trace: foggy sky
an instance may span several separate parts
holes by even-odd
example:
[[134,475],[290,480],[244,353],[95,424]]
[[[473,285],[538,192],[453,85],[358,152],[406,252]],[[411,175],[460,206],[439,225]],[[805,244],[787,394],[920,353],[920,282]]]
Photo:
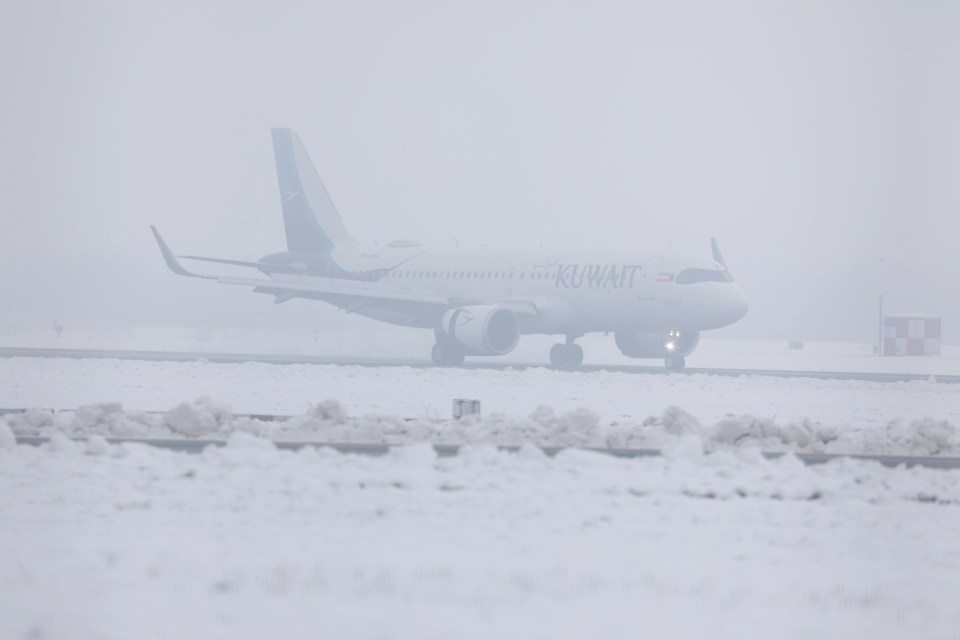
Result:
[[178,278],[165,269],[147,226],[156,223],[177,252],[253,260],[285,247],[269,128],[295,127],[355,237],[380,244],[402,236],[440,245],[649,248],[707,254],[714,235],[753,306],[745,319],[715,336],[874,340],[878,296],[884,293],[888,311],[943,315],[946,341],[960,343],[960,285],[957,281],[960,205],[960,4],[953,2],[474,2],[213,3],[59,2],[4,3],[0,11],[0,214],[2,221],[0,314],[23,311],[41,318],[170,316],[227,318],[231,315],[324,318],[329,306],[300,300],[279,307],[246,289]]

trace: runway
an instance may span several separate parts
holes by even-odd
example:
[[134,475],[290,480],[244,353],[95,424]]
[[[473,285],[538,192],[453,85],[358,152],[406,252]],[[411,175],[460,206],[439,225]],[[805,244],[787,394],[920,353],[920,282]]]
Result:
[[[960,457],[862,454],[829,454],[800,452],[793,454],[805,464],[822,464],[844,458],[877,462],[885,467],[920,467],[940,469],[960,469]],[[274,446],[282,450],[296,450],[306,447],[330,448],[344,454],[355,454],[375,456],[387,455],[392,449],[410,445],[396,445],[365,443],[333,443],[298,441],[273,441]],[[196,454],[211,446],[224,446],[227,442],[221,439],[105,438],[110,444],[135,443],[175,451]],[[538,447],[548,456],[554,456],[568,448],[623,458],[657,457],[661,455],[661,451],[656,449]],[[449,457],[459,455],[462,445],[433,444],[433,448],[439,457]],[[34,436],[17,436],[17,444],[39,446],[47,443],[50,438]],[[766,459],[779,458],[787,454],[782,452],[762,452]],[[516,446],[496,446],[499,451],[515,452],[521,448]],[[75,439],[81,442],[85,439]]]
[[[181,362],[205,361],[215,363],[239,364],[249,362],[283,365],[288,364],[306,364],[347,366],[433,368],[433,364],[425,359],[340,357],[317,355],[233,353],[172,351],[0,347],[0,357],[55,358],[83,359],[87,358]],[[601,364],[586,364],[574,370],[580,372],[605,371],[636,374],[671,375],[686,375],[701,374],[732,377],[745,376],[758,376],[788,378],[811,378],[827,380],[851,380],[873,382],[896,382],[929,381],[939,383],[960,384],[960,375],[934,375],[903,373],[800,371],[759,369],[710,368],[688,368],[681,372],[668,372],[661,366]],[[494,370],[539,368],[553,368],[549,364],[537,362],[490,363],[481,361],[466,361],[457,368]]]

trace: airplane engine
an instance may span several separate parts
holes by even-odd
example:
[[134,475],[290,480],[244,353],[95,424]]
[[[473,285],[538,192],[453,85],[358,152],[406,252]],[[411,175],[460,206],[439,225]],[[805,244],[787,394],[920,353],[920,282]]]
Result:
[[620,331],[615,333],[615,342],[623,355],[634,358],[665,358],[673,356],[686,356],[693,352],[698,344],[700,335],[698,331],[671,330],[663,332],[624,332]]
[[490,305],[477,305],[448,310],[443,317],[442,332],[446,338],[461,347],[468,355],[501,355],[511,352],[516,346],[520,337],[520,323],[515,312],[502,307]]

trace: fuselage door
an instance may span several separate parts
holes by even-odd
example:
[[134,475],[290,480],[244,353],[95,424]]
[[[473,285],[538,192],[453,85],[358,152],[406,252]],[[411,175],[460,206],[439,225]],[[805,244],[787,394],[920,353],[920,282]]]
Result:
[[635,280],[635,288],[637,299],[642,300],[652,300],[655,296],[654,288],[659,274],[660,260],[651,258],[644,262]]

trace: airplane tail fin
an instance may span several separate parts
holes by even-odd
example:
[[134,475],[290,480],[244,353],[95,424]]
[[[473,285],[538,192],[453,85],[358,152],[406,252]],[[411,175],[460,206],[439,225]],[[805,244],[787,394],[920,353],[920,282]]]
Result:
[[711,238],[711,247],[713,259],[723,267],[729,275],[730,271],[721,252],[718,242],[715,238]]
[[328,252],[334,248],[355,245],[356,241],[348,233],[338,212],[299,138],[293,130],[286,128],[271,129],[288,250],[292,252]]
[[726,263],[720,250],[719,245],[715,238],[710,238],[712,255],[713,259],[720,264],[726,268]]

